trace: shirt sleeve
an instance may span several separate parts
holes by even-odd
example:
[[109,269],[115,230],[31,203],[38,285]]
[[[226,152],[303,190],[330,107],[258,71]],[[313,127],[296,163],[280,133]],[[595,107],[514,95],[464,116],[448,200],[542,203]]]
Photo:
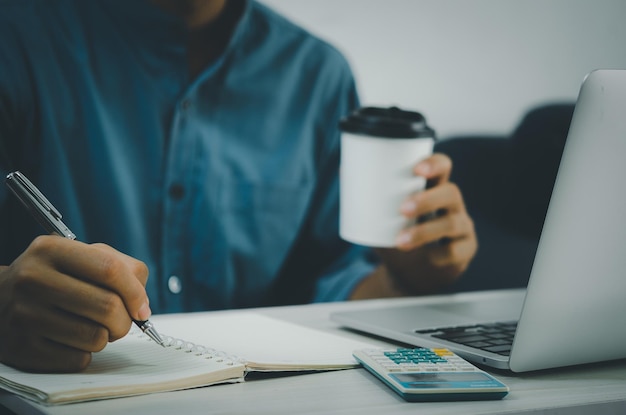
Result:
[[335,114],[331,118],[335,122],[328,124],[327,136],[329,145],[323,171],[320,176],[320,186],[317,193],[316,206],[312,211],[316,213],[313,218],[313,240],[322,241],[317,251],[318,257],[322,262],[315,280],[312,302],[340,301],[347,300],[357,285],[376,268],[378,264],[375,256],[370,248],[353,244],[343,240],[339,236],[339,181],[340,137],[339,120],[359,106],[359,98],[352,76],[342,92]]
[[275,287],[275,303],[283,303],[287,297],[293,303],[340,301],[348,299],[356,286],[360,282],[377,267],[377,260],[371,249],[344,241],[339,236],[339,191],[340,133],[339,120],[360,106],[355,81],[348,65],[344,62],[334,73],[340,81],[333,85],[327,85],[327,102],[318,107],[320,120],[318,143],[323,143],[323,149],[318,148],[319,155],[316,186],[303,230],[292,250]]

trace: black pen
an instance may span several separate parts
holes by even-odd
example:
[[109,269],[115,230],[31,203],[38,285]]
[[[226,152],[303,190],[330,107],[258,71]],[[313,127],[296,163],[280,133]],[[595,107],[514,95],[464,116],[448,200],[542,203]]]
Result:
[[[14,171],[6,176],[6,184],[34,217],[49,233],[54,233],[69,239],[75,240],[76,236],[61,220],[62,216],[59,212],[36,187],[33,183],[18,171]],[[141,330],[159,345],[164,346],[163,340],[150,321],[144,320],[132,320]]]

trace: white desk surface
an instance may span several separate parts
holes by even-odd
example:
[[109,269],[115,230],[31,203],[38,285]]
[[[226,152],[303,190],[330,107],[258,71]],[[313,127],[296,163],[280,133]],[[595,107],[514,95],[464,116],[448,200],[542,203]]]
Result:
[[[626,360],[519,375],[503,372],[491,372],[511,388],[509,395],[500,401],[415,403],[407,403],[362,368],[341,371],[293,375],[250,380],[240,384],[217,385],[198,389],[51,407],[37,405],[0,391],[0,414],[8,409],[15,414],[61,414],[65,415],[92,414],[175,415],[190,414],[323,414],[361,415],[374,414],[511,414],[528,413],[557,414],[626,414]],[[367,337],[342,329],[327,317],[331,311],[424,301],[416,298],[395,299],[268,308],[252,310],[259,313],[385,346],[394,344]],[[476,293],[463,295],[482,295]]]

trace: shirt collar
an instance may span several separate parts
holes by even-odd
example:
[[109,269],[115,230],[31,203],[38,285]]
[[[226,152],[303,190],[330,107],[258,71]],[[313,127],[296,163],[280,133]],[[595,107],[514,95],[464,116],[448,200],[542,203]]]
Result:
[[182,20],[160,9],[148,0],[102,0],[99,5],[112,21],[131,36],[131,39],[138,39],[143,43],[148,41],[155,45],[163,46],[174,43],[181,44],[184,39],[185,33],[185,27]]
[[[181,19],[162,10],[147,0],[100,0],[100,6],[104,13],[124,32],[131,43],[136,43],[137,53],[146,54],[151,57],[156,55],[161,56],[178,56],[182,63],[185,54],[187,29]],[[253,31],[251,27],[251,17],[253,6],[253,0],[227,0],[239,16],[226,47],[219,58],[204,71],[196,81],[200,81],[208,77],[223,65],[228,56],[236,51],[240,43]]]

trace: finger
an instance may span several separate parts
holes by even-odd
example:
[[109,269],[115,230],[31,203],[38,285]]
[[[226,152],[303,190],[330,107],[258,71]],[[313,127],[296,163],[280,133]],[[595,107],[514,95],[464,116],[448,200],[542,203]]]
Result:
[[457,185],[450,182],[443,184],[412,195],[404,201],[400,208],[401,213],[408,218],[418,218],[429,214],[433,212],[439,212],[460,213],[466,211],[463,197]]
[[[109,330],[92,320],[59,309],[36,306],[22,307],[16,312],[12,322],[12,331],[28,332],[34,337],[40,337],[80,350],[88,352],[96,352],[102,350],[110,340]],[[126,316],[127,322],[125,335],[130,327],[130,319]]]
[[[38,310],[39,314],[45,314],[49,323],[46,327],[54,328],[50,331],[40,330],[45,335],[52,340],[89,351],[97,351],[103,347],[93,346],[92,343],[103,344],[97,339],[108,341],[118,339],[127,333],[131,322],[128,312],[121,298],[115,293],[106,289],[52,270],[45,278],[40,278],[37,283],[30,284],[22,283],[21,297],[28,297],[28,303],[31,309]],[[71,340],[74,335],[76,343]],[[35,314],[33,320],[39,317]]]
[[108,245],[101,243],[95,243],[93,244],[89,245],[95,249],[100,249],[105,254],[109,254],[118,256],[125,261],[132,267],[135,268],[134,275],[140,282],[144,286],[146,285],[149,275],[149,271],[146,265],[142,262],[130,256],[119,251]]
[[42,339],[38,345],[39,346],[36,354],[35,362],[30,362],[31,365],[39,371],[46,370],[50,372],[65,372],[72,373],[86,369],[92,361],[92,353],[76,349],[68,346],[44,339]]
[[444,271],[450,277],[455,277],[464,272],[477,250],[477,244],[471,238],[455,239],[449,243],[441,245],[433,245],[428,247],[431,263],[439,269]]
[[452,165],[452,161],[447,155],[440,153],[435,153],[421,161],[415,166],[414,171],[415,174],[426,178],[430,185],[434,186],[448,181],[451,173]]
[[143,283],[147,280],[148,270],[143,263],[102,244],[90,245],[56,236],[43,236],[37,238],[31,245],[31,249],[42,258],[47,258],[48,262],[64,273],[107,289],[120,296],[128,312],[134,319],[145,320],[151,315],[146,294]]
[[41,330],[50,327],[47,312],[37,312],[36,308],[17,306],[5,322],[8,332],[4,332],[0,344],[0,356],[3,362],[22,370],[33,371],[75,371],[84,369],[89,363],[91,359],[90,352],[50,340],[41,334]]
[[91,361],[91,353],[73,348],[41,337],[34,338],[29,336],[11,336],[2,347],[7,350],[5,362],[21,370],[33,372],[76,372],[85,369]]
[[90,352],[98,352],[104,349],[109,342],[117,340],[127,334],[130,329],[131,323],[130,318],[126,315],[124,319],[116,321],[120,327],[120,331],[113,335],[108,329],[92,320],[73,314],[68,313],[62,310],[52,310],[44,316],[39,315],[39,323],[42,327],[39,331],[40,335],[52,341],[80,350]]
[[471,219],[467,214],[463,213],[449,214],[444,215],[408,228],[400,233],[396,241],[398,249],[407,250],[413,249],[437,242],[447,238],[452,241],[469,237],[473,235],[473,223]]

